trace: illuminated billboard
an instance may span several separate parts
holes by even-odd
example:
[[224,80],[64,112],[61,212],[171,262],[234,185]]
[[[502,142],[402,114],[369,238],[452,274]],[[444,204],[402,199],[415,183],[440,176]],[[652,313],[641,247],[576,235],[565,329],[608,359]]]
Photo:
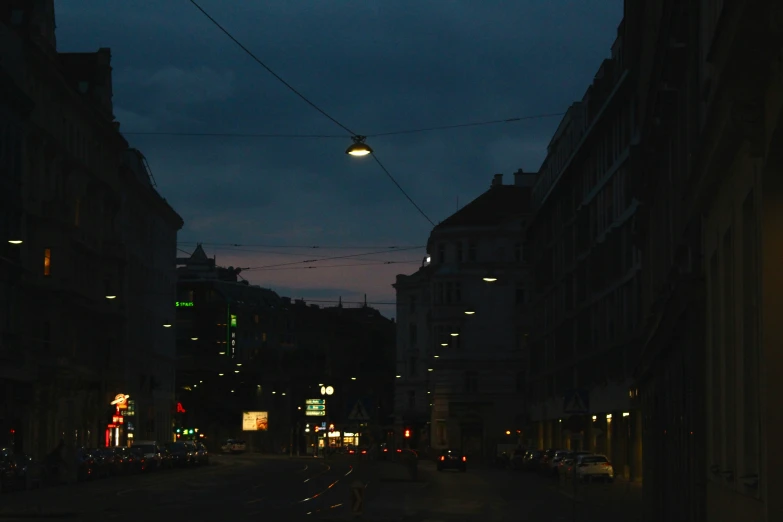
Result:
[[268,431],[268,412],[243,412],[242,424],[243,426],[243,431]]

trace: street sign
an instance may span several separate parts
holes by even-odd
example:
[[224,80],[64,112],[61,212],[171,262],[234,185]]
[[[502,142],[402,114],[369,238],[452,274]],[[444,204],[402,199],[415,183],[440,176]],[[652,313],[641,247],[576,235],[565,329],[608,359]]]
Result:
[[309,411],[305,411],[305,415],[308,416],[325,416],[326,412],[327,411],[322,410],[318,411],[308,410]]
[[325,405],[325,399],[307,399],[306,401],[306,405]]
[[563,412],[569,414],[584,414],[589,413],[589,391],[582,389],[571,389],[566,392],[564,396],[564,401]]
[[310,405],[306,405],[306,410],[309,411],[318,411],[325,410],[325,405],[318,405],[308,404]]
[[347,418],[352,421],[368,421],[371,417],[370,412],[370,408],[368,408],[365,401],[360,399],[355,401],[353,405]]
[[362,514],[363,510],[363,506],[364,492],[365,486],[362,482],[357,480],[353,482],[351,489],[352,490],[351,499],[352,514],[357,515]]

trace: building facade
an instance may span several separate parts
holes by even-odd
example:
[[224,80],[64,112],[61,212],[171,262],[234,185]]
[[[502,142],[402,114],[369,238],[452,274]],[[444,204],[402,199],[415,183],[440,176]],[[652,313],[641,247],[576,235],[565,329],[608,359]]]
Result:
[[783,5],[755,0],[735,3],[716,2],[700,13],[698,21],[702,46],[698,58],[697,79],[702,93],[701,136],[697,177],[702,181],[703,257],[707,296],[705,361],[706,445],[706,521],[742,520],[772,522],[783,515],[783,499],[777,492],[783,488],[783,479],[776,471],[783,463],[783,453],[775,437],[783,425],[781,408],[783,359],[780,347],[781,278],[777,267],[781,252],[783,193],[783,69],[779,50],[783,47]]
[[490,189],[434,228],[428,241],[428,258],[425,266],[412,276],[398,276],[395,286],[398,290],[397,390],[396,403],[398,429],[408,429],[405,413],[418,420],[424,407],[429,408],[429,424],[419,445],[437,449],[457,446],[475,457],[495,456],[496,444],[516,442],[524,420],[524,373],[522,369],[522,355],[527,326],[519,309],[525,305],[528,283],[520,234],[530,213],[529,202],[534,175],[519,170],[512,185],[503,185],[500,173],[494,177]]
[[120,377],[111,387],[117,392],[129,395],[133,406],[130,424],[124,425],[126,437],[130,439],[168,441],[172,440],[171,419],[175,406],[176,326],[175,315],[177,295],[176,286],[176,258],[177,232],[184,224],[182,219],[157,191],[147,163],[140,151],[130,149],[125,151],[120,167],[120,199],[119,230],[111,254],[122,259],[121,272],[111,279],[119,282],[119,289],[107,283],[107,295],[111,304],[125,310],[126,322],[123,333],[125,344],[114,344],[106,348],[114,352],[110,360],[120,363],[114,375]]
[[26,123],[32,108],[30,100],[19,86],[24,76],[21,47],[8,26],[0,24],[0,82],[0,297],[0,382],[0,444],[23,447],[25,438],[21,430],[26,415],[21,407],[25,395],[32,395],[32,383],[35,377],[32,366],[32,359],[22,348],[17,321],[20,294],[19,289],[21,270],[19,251],[22,240],[21,219],[21,193]]
[[[24,73],[15,82],[32,104],[24,136],[20,191],[9,193],[19,209],[12,233],[19,234],[17,292],[14,340],[19,351],[29,357],[35,385],[30,390],[17,385],[9,401],[23,416],[16,419],[14,446],[40,459],[62,441],[71,452],[78,446],[99,446],[118,442],[109,438],[110,404],[119,393],[126,394],[136,376],[128,367],[128,331],[140,326],[128,323],[128,307],[139,304],[128,297],[127,267],[134,264],[123,241],[127,237],[122,209],[145,208],[164,220],[155,224],[166,231],[168,258],[144,265],[155,277],[164,273],[163,264],[174,265],[175,238],[164,223],[173,211],[156,208],[145,186],[124,175],[122,166],[128,145],[119,133],[112,109],[111,52],[105,48],[93,53],[58,53],[55,39],[54,4],[52,0],[32,2],[12,0],[0,10],[0,21],[13,42],[2,49],[20,48]],[[158,288],[153,293],[168,291],[164,280],[153,280],[149,284]]]
[[534,190],[535,214],[526,230],[535,287],[531,308],[536,329],[531,331],[527,354],[529,409],[532,425],[527,441],[534,447],[583,449],[605,454],[626,477],[639,478],[640,469],[634,470],[634,446],[638,446],[639,417],[631,407],[629,388],[637,354],[636,331],[640,316],[638,304],[640,258],[633,241],[638,204],[633,193],[633,174],[627,162],[635,135],[635,104],[625,40],[625,26],[622,22],[609,59],[604,60],[582,100],[570,106],[551,142]]

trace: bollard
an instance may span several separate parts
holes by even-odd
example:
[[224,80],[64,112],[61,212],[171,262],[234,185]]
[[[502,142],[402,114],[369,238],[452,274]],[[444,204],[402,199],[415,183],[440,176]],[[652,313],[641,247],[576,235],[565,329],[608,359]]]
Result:
[[356,480],[351,484],[351,509],[353,517],[360,517],[363,513],[365,485],[362,481]]

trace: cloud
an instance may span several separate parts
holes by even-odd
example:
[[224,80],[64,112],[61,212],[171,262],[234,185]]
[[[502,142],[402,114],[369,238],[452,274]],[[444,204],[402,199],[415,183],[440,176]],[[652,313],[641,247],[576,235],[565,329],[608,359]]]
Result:
[[[538,170],[559,117],[441,131],[372,137],[381,132],[562,112],[583,95],[614,40],[623,2],[600,0],[523,0],[511,3],[502,0],[370,1],[346,8],[340,2],[227,2],[203,0],[199,2],[260,59],[306,96],[356,133],[364,135],[397,181],[435,223],[454,212],[457,198],[463,205],[488,189],[492,174],[503,172],[508,183],[516,169]],[[431,228],[371,158],[355,159],[343,154],[351,136],[287,89],[235,45],[188,2],[106,0],[102,2],[58,3],[58,44],[63,51],[88,51],[111,46],[115,78],[114,103],[123,131],[214,133],[320,134],[346,136],[341,138],[307,139],[147,136],[128,135],[129,142],[146,154],[162,194],[186,220],[180,238],[218,243],[308,243],[317,245],[424,244]],[[263,271],[248,273],[252,280],[279,287],[328,292],[353,290],[358,294],[393,296],[394,276],[416,266],[381,266],[336,269]],[[247,266],[262,254],[220,252],[219,263]]]

